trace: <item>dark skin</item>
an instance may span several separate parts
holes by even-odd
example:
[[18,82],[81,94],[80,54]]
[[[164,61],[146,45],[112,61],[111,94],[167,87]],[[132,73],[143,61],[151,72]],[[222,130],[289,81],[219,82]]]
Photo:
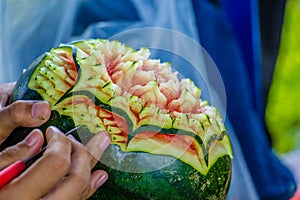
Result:
[[[19,176],[9,183],[0,189],[0,199],[15,199],[19,200],[28,199],[53,199],[76,200],[87,199],[107,180],[108,176],[106,172],[102,170],[98,170],[91,172],[91,170],[96,164],[110,143],[110,135],[106,132],[102,132],[94,136],[85,146],[76,141],[72,136],[65,136],[57,127],[49,127],[46,131],[46,138],[48,145],[44,155]],[[44,101],[18,101],[8,105],[7,104],[14,85],[14,83],[0,85],[0,143],[2,143],[16,127],[22,126],[29,127],[38,127],[48,120],[51,112],[50,105]],[[39,151],[44,143],[43,133],[39,129],[34,129],[24,140],[19,143],[0,152],[0,170],[17,160],[25,160]]]

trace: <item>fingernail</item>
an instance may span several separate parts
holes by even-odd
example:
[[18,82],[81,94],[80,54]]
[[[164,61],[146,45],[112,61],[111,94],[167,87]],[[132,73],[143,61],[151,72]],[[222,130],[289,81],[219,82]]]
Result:
[[39,138],[33,131],[32,133],[31,133],[26,137],[24,141],[27,146],[31,147],[35,145],[37,142],[38,144]]
[[101,134],[101,138],[98,140],[100,140],[98,144],[100,149],[102,150],[107,148],[109,145],[111,141],[110,139],[110,135],[107,135],[109,134],[102,132],[104,133],[98,133]]
[[49,126],[46,131],[46,135],[47,139],[49,139],[56,135],[56,133],[59,133],[61,131],[59,129],[54,126]]
[[108,177],[106,173],[105,174],[101,174],[98,178],[98,180],[96,182],[96,186],[97,188],[101,186],[107,181]]
[[49,126],[47,129],[47,133],[48,131],[50,135],[51,134],[52,136],[52,134],[61,133],[60,129],[56,128],[58,127],[53,126]]
[[74,136],[70,134],[71,135],[68,135],[69,138],[74,141],[78,142]]
[[38,102],[33,104],[31,110],[32,117],[35,118],[42,120],[45,120],[45,109],[47,108],[48,104],[47,102],[41,101],[43,102]]

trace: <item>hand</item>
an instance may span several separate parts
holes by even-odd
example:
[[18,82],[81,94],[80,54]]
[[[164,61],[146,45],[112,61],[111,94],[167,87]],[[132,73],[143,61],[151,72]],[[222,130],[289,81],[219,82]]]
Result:
[[49,103],[44,101],[17,101],[7,106],[6,106],[11,94],[15,84],[13,83],[4,84],[0,85],[0,144],[5,140],[14,129],[20,126],[29,127],[37,127],[41,125],[46,122],[49,118],[51,114],[51,109]]
[[[96,134],[85,147],[73,139],[62,134],[57,128],[52,127],[47,129],[46,134],[48,145],[47,149],[42,157],[19,176],[4,187],[0,189],[0,199],[37,199],[41,198],[46,199],[85,199],[92,195],[96,190],[100,186],[106,181],[108,176],[106,172],[102,170],[97,170],[91,173],[91,170],[100,158],[103,152],[110,142],[110,136],[106,133]],[[0,85],[0,144],[4,141],[15,128],[20,126],[31,127],[36,127],[41,125],[49,119],[51,112],[50,105],[44,101],[16,101],[10,105],[6,106],[14,86],[14,83]],[[21,142],[0,152],[0,170],[17,160],[24,160],[35,154],[41,149],[44,142],[43,133],[39,130],[35,129]]]
[[[25,199],[55,199],[74,200],[87,199],[107,180],[108,176],[106,172],[102,170],[97,170],[91,173],[91,170],[100,158],[104,151],[110,143],[110,137],[108,133],[102,132],[95,135],[88,143],[86,147],[79,143],[74,139],[66,136],[54,127],[47,128],[46,135],[48,145],[44,155],[19,176],[3,187],[0,191],[0,199],[16,199],[20,200]],[[41,148],[43,143],[43,136],[41,131],[37,130],[33,130],[23,141],[12,147],[10,147],[0,153],[0,169],[19,159],[25,159],[31,156]]]

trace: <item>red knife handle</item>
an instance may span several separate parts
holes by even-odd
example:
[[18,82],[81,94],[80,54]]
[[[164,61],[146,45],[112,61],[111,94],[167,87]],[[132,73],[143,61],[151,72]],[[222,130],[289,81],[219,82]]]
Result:
[[4,168],[4,169],[0,171],[0,188],[7,184],[9,182],[16,177],[26,168],[26,164],[23,161],[19,160]]

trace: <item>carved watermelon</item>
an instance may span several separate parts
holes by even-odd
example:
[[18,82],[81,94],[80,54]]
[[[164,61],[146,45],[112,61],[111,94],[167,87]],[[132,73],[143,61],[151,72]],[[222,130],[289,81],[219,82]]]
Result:
[[173,72],[170,63],[162,63],[158,60],[149,59],[150,51],[145,48],[135,50],[117,41],[96,39],[76,42],[56,48],[38,58],[21,77],[17,83],[13,93],[13,101],[21,99],[43,99],[49,102],[53,111],[51,118],[46,125],[55,125],[64,130],[80,125],[85,125],[88,133],[96,133],[103,130],[108,131],[113,139],[111,144],[96,167],[107,170],[109,174],[109,181],[97,191],[91,199],[225,199],[230,184],[232,151],[228,135],[216,108],[209,106],[207,102],[200,99],[200,91],[190,79],[178,79],[177,72]]

